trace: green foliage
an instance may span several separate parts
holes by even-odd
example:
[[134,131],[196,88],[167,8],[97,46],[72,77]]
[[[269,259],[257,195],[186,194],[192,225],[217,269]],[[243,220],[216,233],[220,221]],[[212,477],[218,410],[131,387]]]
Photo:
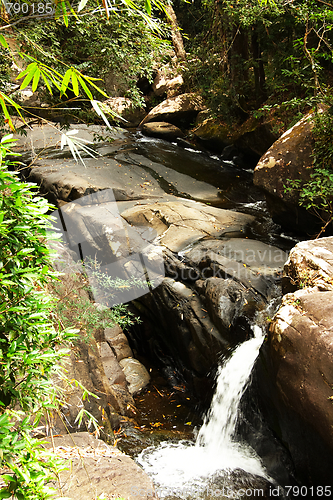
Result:
[[278,104],[296,99],[307,100],[313,96],[324,96],[331,81],[333,68],[332,61],[333,34],[332,30],[333,8],[330,3],[300,0],[293,2],[246,0],[224,0],[218,3],[211,0],[205,0],[199,3],[185,4],[179,3],[176,9],[179,20],[189,32],[186,49],[190,54],[186,81],[188,88],[195,87],[203,91],[211,107],[225,119],[230,113],[243,119],[252,111],[261,107],[264,102]]
[[[102,79],[106,68],[113,67],[120,76],[126,75],[125,79],[131,82],[129,93],[138,105],[143,103],[139,91],[133,85],[141,75],[152,76],[152,65],[156,55],[154,51],[161,43],[159,38],[165,29],[160,21],[151,17],[153,9],[164,10],[165,6],[160,0],[122,0],[118,3],[103,0],[92,5],[86,0],[81,0],[76,11],[67,0],[62,0],[45,4],[19,0],[19,2],[3,4],[6,9],[11,9],[9,22],[4,18],[1,24],[0,44],[5,54],[5,58],[13,61],[17,55],[13,53],[7,37],[14,37],[16,42],[20,38],[23,50],[18,53],[20,57],[27,60],[28,65],[18,78],[24,78],[20,83],[21,90],[31,83],[34,92],[39,88],[59,97],[72,93],[76,98],[80,96],[91,101],[98,95],[108,96],[102,88],[103,84]],[[10,115],[13,111],[18,112],[19,108],[13,101],[8,101],[9,96],[5,93],[0,98],[0,103],[9,127],[14,130]],[[50,17],[54,16],[53,21],[49,21]]]
[[[58,464],[56,460],[41,450],[37,440],[32,438],[31,434],[41,412],[55,407],[57,394],[51,377],[60,371],[59,364],[68,351],[62,347],[64,343],[73,340],[75,336],[72,330],[55,329],[50,320],[50,312],[54,303],[45,290],[48,280],[55,275],[50,269],[49,250],[43,242],[50,223],[47,213],[51,206],[42,198],[36,197],[33,186],[19,181],[16,174],[8,171],[10,163],[6,158],[10,154],[11,136],[6,136],[1,140],[0,147],[1,158],[0,173],[0,295],[1,299],[0,314],[0,452],[1,466],[9,472],[1,477],[8,486],[0,489],[0,498],[8,498],[13,495],[19,499],[48,499],[50,491],[46,484],[57,470]],[[29,418],[24,415],[29,411]]]
[[85,340],[88,342],[91,337],[101,329],[119,324],[124,329],[139,321],[128,309],[126,305],[121,304],[110,309],[106,307],[96,308],[89,298],[90,286],[83,278],[75,274],[71,274],[65,281],[60,278],[58,282],[53,282],[51,287],[52,293],[59,299],[56,304],[55,313],[65,327],[75,326],[76,328],[80,329],[81,333],[78,339],[82,340],[84,331],[86,334]]
[[320,113],[316,113],[314,127],[312,133],[314,139],[313,158],[313,171],[310,176],[310,180],[305,182],[298,180],[288,180],[288,186],[284,189],[288,192],[295,190],[299,192],[299,205],[303,207],[316,215],[322,223],[322,227],[317,237],[323,233],[331,222],[333,217],[333,145],[332,141],[333,133],[333,120],[332,107],[326,112]]
[[[69,66],[63,80],[63,89],[71,82],[70,86],[76,97],[80,94],[77,82],[80,82],[80,74],[75,80],[75,72],[89,72],[90,78],[99,78],[98,87],[102,88],[103,80],[112,78],[116,84],[120,84],[125,90],[126,96],[132,98],[137,105],[142,105],[142,98],[136,83],[139,77],[152,78],[154,62],[159,58],[167,46],[160,38],[152,34],[145,22],[138,14],[130,14],[125,12],[122,16],[112,16],[108,19],[105,17],[87,16],[74,20],[67,28],[61,21],[53,20],[38,24],[32,22],[16,33],[24,51],[61,73],[64,63]],[[83,86],[81,95],[86,94],[90,100],[98,95],[99,91],[95,86],[92,90],[90,95]],[[67,40],[65,45],[62,40]],[[161,29],[164,24],[160,23]]]

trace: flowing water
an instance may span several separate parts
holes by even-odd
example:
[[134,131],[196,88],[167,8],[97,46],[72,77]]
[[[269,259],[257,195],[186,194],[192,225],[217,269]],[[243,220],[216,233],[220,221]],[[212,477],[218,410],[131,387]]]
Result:
[[183,441],[176,443],[165,442],[160,444],[157,448],[148,448],[139,456],[138,461],[153,479],[160,497],[173,496],[180,498],[192,498],[207,489],[207,480],[218,472],[220,476],[228,476],[232,471],[240,469],[250,474],[267,478],[264,467],[253,449],[243,442],[238,442],[235,438],[235,431],[241,398],[249,382],[253,366],[264,338],[263,332],[259,326],[253,326],[254,337],[235,348],[231,356],[218,370],[216,391],[212,401],[211,407],[199,432],[195,443]]

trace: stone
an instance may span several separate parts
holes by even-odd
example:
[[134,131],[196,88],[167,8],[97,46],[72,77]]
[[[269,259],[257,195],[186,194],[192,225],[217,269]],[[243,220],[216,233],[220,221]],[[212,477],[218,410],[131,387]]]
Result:
[[333,367],[332,363],[333,353],[333,334],[332,330],[333,318],[332,309],[333,291],[321,292],[311,288],[285,295],[281,306],[271,325],[269,339],[269,353],[275,390],[269,399],[274,401],[275,421],[279,426],[279,436],[288,448],[295,466],[297,475],[303,484],[323,484],[329,475],[332,466],[333,440],[332,424],[333,420]]
[[163,122],[167,122],[177,126],[183,126],[191,123],[195,118],[199,112],[205,108],[202,98],[195,94],[191,93],[186,93],[166,100],[161,103],[152,109],[139,125],[140,128],[146,123],[154,121]]
[[65,469],[58,473],[58,479],[51,484],[58,492],[61,496],[75,500],[90,500],[94,498],[125,498],[129,500],[135,500],[139,498],[143,500],[158,500],[152,481],[142,469],[129,457],[122,453],[114,447],[109,446],[101,440],[93,438],[88,432],[81,432],[72,435],[56,436],[46,441],[42,446],[52,450],[52,454],[61,458],[69,459],[69,463]]
[[315,485],[325,484],[332,468],[333,442],[333,363],[333,311],[332,307],[333,295],[333,238],[323,238],[318,240],[301,242],[292,250],[284,268],[285,289],[302,288],[284,295],[281,306],[271,322],[268,337],[268,342],[264,345],[262,361],[258,377],[263,411],[272,430],[279,437],[286,447],[293,461],[297,478],[300,484]]
[[99,347],[100,347],[100,354],[105,374],[109,381],[110,385],[118,384],[126,388],[127,386],[126,379],[124,373],[119,364],[116,356],[110,346],[107,342],[102,342]]
[[300,288],[309,287],[316,287],[322,291],[333,291],[333,237],[328,237],[315,240],[311,240],[300,242],[290,251],[289,257],[284,267],[284,274],[282,282],[284,293],[295,291]]
[[229,235],[227,234],[239,235],[244,231],[246,226],[255,219],[251,216],[228,210],[219,209],[194,202],[182,200],[174,202],[158,203],[147,205],[139,205],[122,212],[122,217],[129,223],[133,225],[147,226],[153,228],[160,239],[160,243],[173,252],[179,252],[187,246],[208,236],[213,237],[219,237]]
[[163,68],[158,70],[157,74],[154,80],[152,88],[155,95],[157,96],[161,96],[166,93],[167,98],[174,97],[178,93],[184,82],[182,75],[174,75],[174,72],[170,72],[167,68]]
[[320,225],[318,220],[298,205],[299,195],[295,189],[287,192],[285,188],[288,184],[288,180],[295,180],[308,181],[313,170],[313,162],[312,153],[314,141],[312,135],[312,131],[314,124],[314,112],[310,112],[282,135],[268,150],[262,157],[255,168],[253,183],[265,191],[269,210],[274,221],[288,228],[299,230],[306,232],[313,230]]
[[123,358],[119,363],[123,370],[127,381],[129,385],[128,388],[129,392],[133,395],[138,393],[148,385],[150,381],[150,376],[143,364],[136,359],[132,358]]
[[142,127],[142,131],[145,135],[159,138],[171,141],[175,141],[179,137],[184,137],[184,133],[176,126],[169,123],[163,122],[151,122],[145,123]]
[[[246,160],[247,168],[252,165],[255,166],[260,158],[274,142],[279,137],[272,132],[268,123],[261,123],[256,119],[252,117],[241,124],[231,125],[212,116],[210,110],[205,110],[198,114],[197,120],[195,128],[190,131],[205,147],[215,150],[218,153],[222,153],[222,159],[231,160],[235,157],[239,157],[239,150],[243,155]],[[227,147],[233,147],[237,153],[227,157],[225,153]]]
[[133,357],[133,353],[128,343],[127,336],[123,333],[121,333],[115,337],[114,336],[110,342],[109,340],[109,344],[115,354],[116,358],[118,362],[125,358]]
[[[114,120],[120,122],[122,127],[128,128],[133,127],[137,127],[146,115],[147,114],[144,109],[138,107],[134,107],[133,102],[129,98],[121,97],[111,97],[102,103],[105,105],[113,112],[115,113]],[[120,118],[116,117],[117,114]]]
[[278,248],[258,241],[245,238],[225,238],[221,240],[211,240],[199,242],[194,246],[183,253],[183,258],[188,265],[198,268],[201,279],[206,279],[212,276],[220,278],[232,278],[237,282],[242,284],[247,289],[251,289],[254,293],[262,296],[266,301],[270,300],[272,292],[273,294],[272,285],[275,280],[281,277],[283,266],[288,257],[287,253]]

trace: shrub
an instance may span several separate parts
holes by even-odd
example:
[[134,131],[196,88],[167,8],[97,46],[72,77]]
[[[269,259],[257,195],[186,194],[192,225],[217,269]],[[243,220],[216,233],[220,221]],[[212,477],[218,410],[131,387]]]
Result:
[[52,299],[46,292],[47,281],[55,278],[55,274],[50,268],[50,254],[45,242],[46,231],[50,224],[47,213],[51,207],[46,200],[37,196],[33,185],[20,182],[16,174],[8,170],[10,163],[8,157],[12,143],[11,135],[1,139],[0,148],[0,278],[0,421],[0,466],[5,473],[1,476],[0,498],[14,497],[20,500],[49,498],[54,491],[47,486],[47,482],[55,475],[61,463],[41,448],[38,440],[32,437],[33,430],[36,426],[42,413],[55,407],[56,393],[52,380],[53,375],[60,370],[60,362],[68,351],[62,347],[75,337],[74,331],[55,328],[50,319],[50,312],[53,306]]

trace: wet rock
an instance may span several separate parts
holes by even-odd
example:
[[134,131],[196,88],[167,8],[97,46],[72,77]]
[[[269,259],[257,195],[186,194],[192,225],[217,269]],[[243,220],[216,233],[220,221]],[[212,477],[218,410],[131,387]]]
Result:
[[299,195],[297,191],[293,190],[286,192],[285,188],[288,184],[288,180],[295,180],[308,181],[312,172],[313,164],[312,152],[314,141],[312,135],[312,131],[314,124],[314,113],[312,112],[306,115],[290,129],[281,136],[261,158],[255,169],[254,176],[254,184],[264,190],[267,194],[268,207],[272,216],[274,221],[286,227],[306,232],[317,229],[320,223],[312,216],[298,205]]
[[221,473],[216,473],[208,482],[206,492],[205,499],[212,500],[217,497],[227,498],[231,497],[238,500],[245,499],[255,499],[259,498],[267,500],[272,498],[272,497],[280,499],[285,498],[282,488],[265,478],[246,472],[241,469],[235,469],[234,471],[228,472],[221,471]]
[[138,107],[134,107],[133,103],[130,99],[123,97],[112,97],[108,99],[102,103],[111,109],[111,111],[119,115],[120,119],[115,116],[115,121],[120,121],[122,126],[126,128],[138,126],[143,119],[146,115],[144,109]]
[[122,368],[129,386],[128,387],[129,392],[133,395],[139,392],[149,384],[150,378],[149,374],[143,364],[136,359],[132,358],[123,358],[119,363]]
[[[172,358],[181,371],[194,371],[197,377],[204,377],[218,359],[220,353],[226,351],[230,344],[220,333],[212,321],[198,294],[191,288],[180,282],[166,277],[159,287],[155,290],[154,294],[147,294],[136,301],[135,305],[140,313],[140,317],[144,319],[145,339],[148,344],[153,356],[158,359],[162,366],[168,370],[168,359]],[[177,376],[174,372],[172,384],[178,386]],[[187,381],[191,382],[191,375]]]
[[195,118],[199,111],[203,110],[205,107],[201,98],[195,94],[191,93],[186,93],[166,100],[151,110],[141,123],[139,127],[142,127],[144,123],[155,121],[162,122],[167,122],[177,126],[183,126],[189,124]]
[[186,263],[199,269],[200,271],[200,277],[206,279],[213,276],[219,278],[231,278],[246,288],[261,296],[268,301],[274,293],[272,289],[272,284],[281,276],[283,266],[288,257],[287,253],[276,247],[253,240],[241,238],[225,238],[222,240],[213,240],[203,241],[198,243],[183,253],[184,258]]
[[184,137],[184,133],[176,126],[166,122],[153,121],[155,122],[144,123],[142,127],[142,131],[145,135],[159,138],[171,141],[173,141],[180,137]]
[[129,500],[137,500],[138,497],[143,500],[153,499],[157,498],[153,483],[143,470],[129,457],[120,452],[116,448],[108,446],[102,441],[94,438],[87,432],[82,432],[67,436],[56,436],[46,444],[43,445],[47,448],[53,448],[54,455],[70,459],[70,463],[65,470],[59,473],[59,481],[54,481],[53,485],[62,496],[76,500],[90,500],[94,498],[125,498]]

